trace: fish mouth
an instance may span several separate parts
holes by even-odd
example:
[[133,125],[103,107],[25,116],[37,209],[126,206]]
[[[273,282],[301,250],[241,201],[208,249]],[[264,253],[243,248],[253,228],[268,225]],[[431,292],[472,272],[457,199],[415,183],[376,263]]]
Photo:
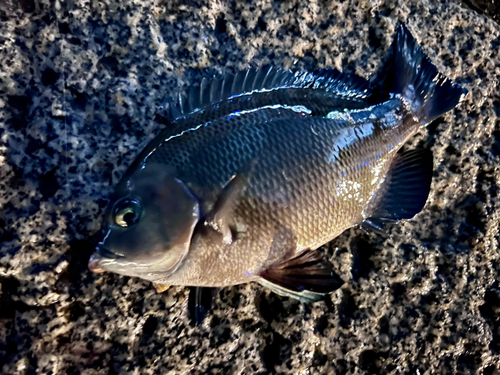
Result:
[[159,262],[142,263],[132,260],[128,260],[122,255],[116,254],[101,246],[97,246],[94,253],[90,257],[88,263],[88,269],[95,274],[100,274],[106,272],[112,272],[126,276],[139,277],[153,282],[156,278],[169,276],[174,272],[179,265],[180,260],[173,265],[172,266],[160,269],[155,269],[155,266],[158,266]]
[[95,253],[93,254],[92,254],[89,260],[88,265],[89,270],[94,273],[101,273],[105,272],[105,269],[100,266],[99,263],[101,259],[102,261],[102,256],[96,253]]
[[88,265],[89,270],[94,273],[103,273],[107,270],[102,266],[101,262],[104,260],[112,260],[117,258],[117,255],[108,250],[101,246],[97,246],[94,253],[90,256],[89,260]]

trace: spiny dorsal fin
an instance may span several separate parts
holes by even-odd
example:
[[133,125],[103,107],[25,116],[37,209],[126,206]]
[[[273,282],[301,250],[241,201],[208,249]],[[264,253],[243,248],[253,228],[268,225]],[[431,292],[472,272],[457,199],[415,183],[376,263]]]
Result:
[[296,72],[270,67],[265,67],[258,69],[251,69],[240,71],[234,74],[228,73],[221,78],[215,78],[211,80],[204,78],[199,86],[193,86],[186,95],[179,94],[177,100],[173,103],[169,103],[166,116],[169,120],[173,121],[225,100],[257,92],[293,88],[304,89],[323,90],[338,98],[361,100],[368,98],[370,89],[368,81],[356,76],[344,74],[334,69],[322,69],[311,72]]
[[317,89],[322,89],[335,95],[335,96],[356,99],[368,99],[370,88],[369,82],[360,77],[353,75],[348,75],[335,69],[319,69],[312,72],[299,72],[295,74],[296,78],[294,85],[298,87]]

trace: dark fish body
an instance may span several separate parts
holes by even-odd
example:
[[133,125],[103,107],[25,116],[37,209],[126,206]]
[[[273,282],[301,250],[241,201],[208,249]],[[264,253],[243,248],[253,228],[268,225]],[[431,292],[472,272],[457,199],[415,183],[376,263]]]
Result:
[[88,265],[95,271],[105,270],[143,278],[159,284],[217,287],[257,281],[279,293],[305,300],[314,300],[340,286],[343,282],[333,271],[331,265],[314,251],[350,227],[363,223],[379,229],[384,222],[411,218],[423,208],[429,191],[432,172],[432,156],[428,150],[398,151],[421,127],[456,106],[466,91],[446,80],[427,59],[407,30],[401,26],[394,43],[393,76],[376,90],[366,81],[330,70],[309,73],[264,69],[242,72],[211,83],[203,81],[200,88],[170,107],[170,116],[175,121],[144,149],[119,184],[105,218],[104,228],[108,233]]
[[281,258],[292,248],[298,251],[317,248],[370,216],[370,199],[378,190],[397,150],[416,130],[412,120],[397,121],[406,118],[404,107],[399,99],[384,104],[383,118],[368,120],[371,112],[363,113],[360,123],[354,125],[348,120],[306,117],[287,109],[260,109],[255,112],[240,114],[236,118],[213,121],[210,125],[170,140],[168,146],[164,144],[149,157],[151,163],[161,163],[167,160],[180,172],[176,177],[183,181],[208,207],[208,212],[230,179],[256,159],[248,185],[238,201],[228,224],[236,229],[238,237],[234,244],[227,245],[217,237],[195,236],[184,265],[166,280],[156,280],[178,285],[197,285],[216,286],[231,285],[256,280],[261,271]]

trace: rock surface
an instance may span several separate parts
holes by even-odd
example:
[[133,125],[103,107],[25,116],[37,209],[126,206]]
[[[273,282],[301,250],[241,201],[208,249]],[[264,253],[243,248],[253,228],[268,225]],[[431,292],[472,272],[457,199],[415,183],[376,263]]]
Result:
[[[269,1],[204,2],[119,0],[88,1],[6,0],[0,7],[0,371],[6,374],[58,373],[79,374],[185,374],[263,374],[273,372],[287,374],[364,374],[389,373],[498,374],[500,370],[500,261],[499,238],[500,204],[500,88],[500,27],[495,21],[447,1]],[[100,218],[111,190],[139,150],[162,128],[156,119],[159,107],[180,89],[217,73],[267,64],[297,68],[334,67],[366,78],[377,69],[398,22],[405,22],[438,68],[471,91],[465,102],[421,132],[409,143],[432,147],[436,159],[432,191],[425,209],[415,219],[393,226],[385,237],[352,229],[322,248],[347,283],[325,302],[308,305],[277,296],[254,284],[222,289],[211,314],[200,327],[191,327],[187,312],[187,288],[173,287],[160,295],[146,282],[113,274],[93,275],[87,269],[88,258],[99,235]]]
[[498,23],[500,22],[500,7],[496,3],[495,5],[495,0],[454,0],[459,4],[463,6],[467,7],[478,12],[479,13],[484,14],[489,16],[493,19]]

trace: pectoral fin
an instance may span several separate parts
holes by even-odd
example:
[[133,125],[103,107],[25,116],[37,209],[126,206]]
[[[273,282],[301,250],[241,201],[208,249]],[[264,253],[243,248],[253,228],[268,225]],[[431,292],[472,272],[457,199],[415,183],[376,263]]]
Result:
[[433,159],[432,152],[427,149],[415,149],[399,153],[394,160],[387,175],[386,180],[377,194],[380,198],[375,203],[370,217],[366,219],[363,224],[368,226],[377,231],[383,231],[383,224],[389,222],[396,222],[402,219],[410,219],[422,210],[425,204],[430,191],[433,169]]
[[261,273],[260,284],[269,288],[274,292],[280,295],[295,298],[304,302],[312,302],[320,300],[326,295],[341,287],[344,282],[334,271],[331,263],[326,260],[316,251],[308,249],[298,254],[284,260],[277,262]]
[[229,225],[229,219],[234,209],[234,207],[238,199],[244,191],[247,185],[250,174],[250,172],[246,173],[237,173],[224,188],[221,194],[215,203],[211,211],[205,221],[205,226],[214,230],[220,234],[224,243],[230,245],[233,241],[235,236]]

